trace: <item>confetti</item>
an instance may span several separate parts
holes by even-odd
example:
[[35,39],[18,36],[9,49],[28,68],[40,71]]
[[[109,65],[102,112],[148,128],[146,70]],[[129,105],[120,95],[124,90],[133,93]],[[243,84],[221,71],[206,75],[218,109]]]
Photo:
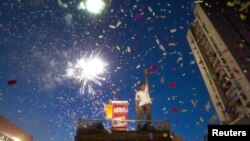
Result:
[[173,43],[168,43],[168,46],[173,47],[177,45],[177,43],[175,42],[171,42]]
[[203,118],[201,117],[200,116],[200,121],[201,123],[204,122]]
[[193,108],[195,108],[197,104],[197,100],[190,100],[191,104],[192,104]]
[[120,48],[119,45],[118,47],[117,45],[116,48],[119,52]]
[[184,112],[187,112],[187,109],[183,109],[180,111]]
[[162,84],[165,83],[164,77],[161,77],[160,81]]
[[162,51],[166,51],[163,45],[161,43],[159,46]]
[[17,83],[17,81],[13,79],[14,80],[9,80],[7,81],[8,85],[13,85]]
[[140,65],[138,65],[137,64],[136,69],[139,69],[140,67]]
[[109,25],[109,26],[111,29],[115,29],[117,27],[113,25]]
[[135,14],[134,18],[135,16],[135,20],[136,18],[137,20],[141,18],[143,16],[139,13],[137,14]]
[[157,70],[157,66],[155,65],[153,65],[149,67],[148,70],[150,73],[157,73],[158,71]]
[[118,21],[115,27],[116,28],[117,28],[123,23],[120,21]]
[[170,82],[168,86],[170,87],[168,88],[175,88],[176,87],[176,83],[174,82]]
[[196,63],[194,62],[196,61],[192,60],[190,61],[190,65],[192,65]]
[[176,29],[172,29],[171,28],[170,33],[174,33],[178,30]]
[[211,110],[211,105],[209,101],[208,101],[205,106],[205,111],[208,112],[209,112],[210,108]]
[[130,54],[131,51],[130,47],[127,47],[126,53],[127,52],[129,52]]
[[149,6],[148,9],[150,12],[153,12],[152,8]]
[[172,108],[171,111],[175,113],[176,113],[180,111],[176,108]]
[[176,61],[177,65],[178,64],[181,62],[179,61],[183,61],[183,57],[178,57]]

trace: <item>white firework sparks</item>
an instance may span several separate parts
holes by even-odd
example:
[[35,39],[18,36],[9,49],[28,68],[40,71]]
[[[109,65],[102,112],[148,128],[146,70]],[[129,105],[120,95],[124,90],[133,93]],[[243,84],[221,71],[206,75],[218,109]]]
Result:
[[105,4],[103,0],[87,0],[86,3],[87,10],[92,13],[97,14],[101,13],[102,9],[103,10],[105,6]]
[[83,95],[85,89],[87,88],[88,92],[89,93],[93,93],[95,92],[94,89],[91,84],[93,84],[92,82],[97,85],[102,86],[101,81],[105,80],[105,78],[101,76],[104,74],[107,64],[102,61],[98,56],[92,57],[92,55],[88,58],[83,57],[76,61],[76,63],[68,63],[68,67],[66,71],[67,74],[65,75],[67,76],[74,79],[78,82],[82,83],[82,86],[80,91]]

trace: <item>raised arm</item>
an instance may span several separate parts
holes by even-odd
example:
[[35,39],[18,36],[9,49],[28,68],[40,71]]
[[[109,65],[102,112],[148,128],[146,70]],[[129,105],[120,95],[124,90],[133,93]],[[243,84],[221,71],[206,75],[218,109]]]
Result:
[[148,89],[148,80],[147,76],[148,74],[148,70],[145,70],[144,72],[145,84],[145,88]]

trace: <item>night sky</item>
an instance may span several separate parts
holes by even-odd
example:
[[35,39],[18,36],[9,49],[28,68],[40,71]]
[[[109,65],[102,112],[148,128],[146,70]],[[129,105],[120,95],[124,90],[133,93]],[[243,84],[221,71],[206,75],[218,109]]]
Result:
[[[153,100],[152,108],[152,120],[169,120],[173,131],[182,136],[187,141],[202,141],[208,124],[217,124],[218,121],[206,88],[185,36],[194,19],[193,10],[195,4],[193,0],[110,0],[102,12],[94,15],[85,9],[79,9],[80,0],[3,0],[0,5],[0,114],[33,136],[34,141],[73,141],[77,126],[77,120],[81,117],[91,119],[106,119],[103,110],[104,105],[109,99],[118,100],[125,100],[129,101],[128,119],[136,119],[134,100],[136,91],[139,83],[144,81],[143,71],[153,66],[157,66],[157,71],[148,75],[150,94]],[[99,76],[101,85],[97,84],[93,81],[88,81],[84,91],[82,83],[67,75],[67,68],[82,58],[88,58],[92,55],[100,57],[106,63],[105,72]],[[88,92],[90,85],[93,90]]]

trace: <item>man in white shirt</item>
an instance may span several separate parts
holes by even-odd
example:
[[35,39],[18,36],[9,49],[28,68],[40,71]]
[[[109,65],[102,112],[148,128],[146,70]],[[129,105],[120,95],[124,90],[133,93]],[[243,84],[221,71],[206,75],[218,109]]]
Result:
[[140,84],[140,90],[136,93],[135,98],[135,107],[137,115],[137,130],[141,129],[141,126],[143,118],[146,114],[147,121],[146,124],[149,126],[151,123],[151,104],[152,102],[149,94],[148,85],[148,81],[147,77],[148,73],[148,70],[146,70],[144,71],[145,83]]

